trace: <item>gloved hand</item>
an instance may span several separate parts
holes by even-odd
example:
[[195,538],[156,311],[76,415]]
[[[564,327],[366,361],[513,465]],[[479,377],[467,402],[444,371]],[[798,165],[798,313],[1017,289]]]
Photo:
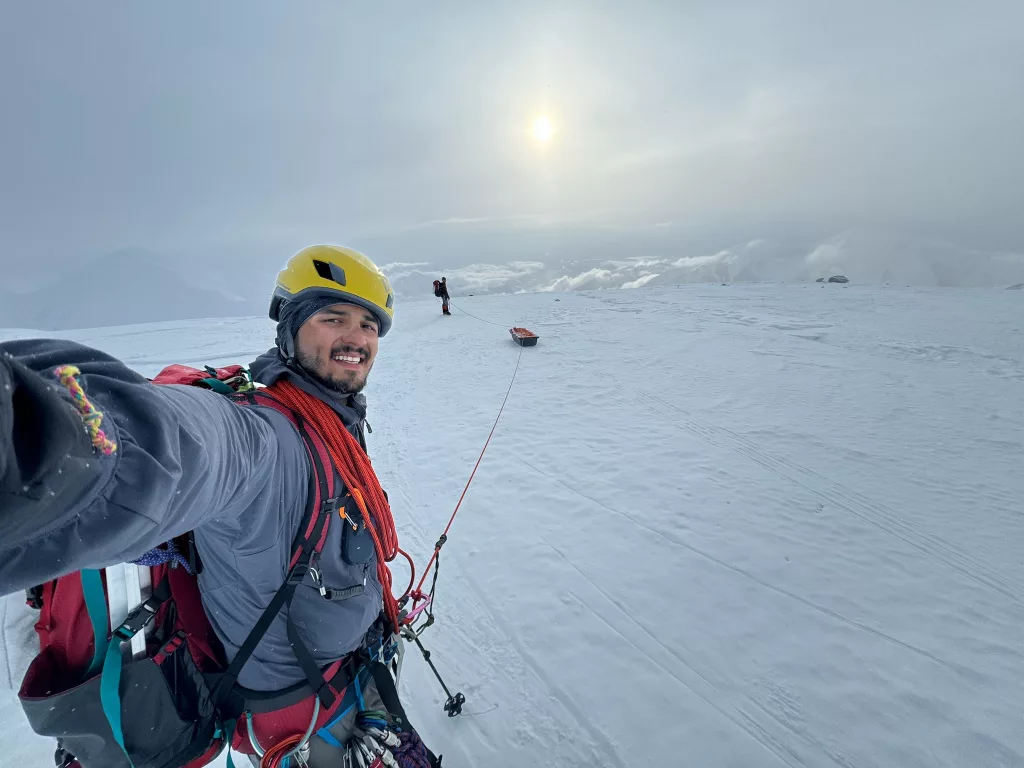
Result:
[[0,354],[0,492],[36,496],[42,489],[43,481],[71,456],[88,456],[91,451],[91,443],[82,421],[69,401],[61,396],[59,386],[55,380],[47,381],[45,377],[31,370],[5,352]]

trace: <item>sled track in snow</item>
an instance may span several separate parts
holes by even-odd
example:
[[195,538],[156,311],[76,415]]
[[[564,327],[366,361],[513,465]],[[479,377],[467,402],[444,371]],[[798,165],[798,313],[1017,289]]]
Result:
[[[589,723],[586,713],[580,708],[568,693],[546,675],[543,668],[531,652],[527,650],[515,630],[499,611],[494,609],[492,600],[469,573],[463,574],[468,585],[477,595],[482,605],[497,627],[505,633],[512,647],[526,668],[534,675],[537,680],[578,724],[582,731],[590,737],[593,746],[599,746],[604,754],[599,756],[611,760],[616,768],[627,768],[613,742],[603,733]],[[589,761],[599,755],[590,755]],[[594,765],[592,761],[584,765]]]
[[[647,641],[652,642],[681,665],[699,681],[689,682],[668,664],[660,661],[640,646],[644,641],[630,638],[627,630],[617,626],[580,596],[571,591],[567,593],[626,643],[654,665],[711,707],[735,726],[746,733],[767,751],[791,768],[821,764],[817,762],[808,762],[790,746],[782,742],[753,716],[734,704],[720,703],[723,693],[709,681],[676,650],[666,644],[628,612],[624,606],[589,577],[559,549],[541,537],[552,550],[599,594],[613,605],[632,626],[639,630]],[[853,767],[819,743],[799,733],[777,715],[749,697],[743,696],[743,700],[755,707],[809,747],[817,750],[833,763],[844,768]]]
[[[590,725],[584,711],[574,702],[569,694],[551,680],[529,650],[524,646],[514,628],[492,604],[493,600],[469,573],[463,573],[466,583],[477,596],[482,610],[490,619],[492,624],[505,636],[512,651],[522,664],[524,669],[532,675],[540,687],[548,692],[577,724],[581,731],[590,737],[589,754],[579,754],[580,762],[562,763],[580,768],[597,764],[606,765],[610,768],[627,768],[614,745],[601,731]],[[415,516],[410,516],[409,523],[423,544],[428,540],[428,534]],[[403,483],[397,483],[395,487],[403,502],[411,509],[415,508],[414,503]],[[462,632],[468,645],[475,645],[474,638],[468,633]],[[496,706],[483,712],[466,713],[475,717],[496,710]],[[547,724],[554,733],[558,732],[557,724],[552,721]]]
[[793,592],[770,583],[743,569],[690,544],[673,534],[660,530],[638,520],[630,514],[617,510],[577,490],[563,481],[546,473],[523,460],[519,459],[523,464],[581,497],[618,516],[623,517],[642,529],[654,534],[672,544],[687,550],[715,564],[747,579],[770,591],[795,601],[815,611],[835,620],[919,655],[945,667],[956,669],[957,666],[925,650],[831,610]]
[[[649,642],[653,642],[697,680],[690,682],[683,678],[683,670],[675,670],[642,648],[643,640],[629,638],[627,630],[613,623],[579,596],[570,592],[575,599],[633,648],[751,737],[788,766],[820,766],[822,757],[840,768],[854,768],[854,764],[808,732],[800,729],[772,708],[745,694],[738,694],[740,701],[726,702],[719,701],[727,696],[699,670],[691,665],[680,653],[658,638],[654,630],[632,615],[623,605],[588,576],[559,549],[542,536],[545,544],[585,580],[599,594],[613,605]],[[923,649],[837,613],[785,589],[766,582],[757,576],[689,544],[670,533],[649,526],[629,514],[612,508],[603,502],[577,490],[561,479],[541,470],[517,456],[522,464],[587,501],[629,521],[640,528],[756,583],[760,586],[799,603],[830,618],[925,658],[946,668],[962,671],[959,667]],[[765,722],[765,718],[791,735],[799,744],[787,743]],[[721,677],[719,670],[711,669],[715,676]],[[806,754],[808,749],[813,751],[813,755]]]
[[868,524],[899,540],[933,560],[961,574],[980,586],[996,592],[1024,607],[1024,603],[1017,585],[939,537],[919,530],[904,520],[893,510],[827,478],[816,471],[785,458],[769,454],[752,441],[726,428],[710,424],[679,407],[643,390],[637,390],[640,401],[675,425],[716,446],[734,451],[756,463],[773,473],[796,484],[827,502],[833,504]]

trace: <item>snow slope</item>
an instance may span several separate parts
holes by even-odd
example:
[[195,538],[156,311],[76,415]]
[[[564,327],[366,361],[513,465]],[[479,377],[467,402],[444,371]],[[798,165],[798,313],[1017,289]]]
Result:
[[[436,624],[424,637],[449,685],[467,696],[466,714],[449,720],[441,709],[444,697],[421,659],[408,655],[403,687],[411,715],[448,766],[767,766],[990,768],[1024,765],[1024,566],[1020,554],[1024,539],[1024,309],[1019,292],[804,285],[696,286],[615,292],[457,298],[454,317],[443,317],[434,301],[401,303],[395,331],[385,339],[370,388],[371,453],[392,500],[404,547],[422,564],[462,490],[520,357],[505,329],[523,323],[541,335],[539,346],[525,350],[504,415],[443,552]],[[150,375],[166,362],[219,363],[250,359],[271,341],[268,320],[182,322],[75,332],[67,336],[99,345]],[[49,765],[51,747],[20,728],[19,710],[4,702],[5,765]]]

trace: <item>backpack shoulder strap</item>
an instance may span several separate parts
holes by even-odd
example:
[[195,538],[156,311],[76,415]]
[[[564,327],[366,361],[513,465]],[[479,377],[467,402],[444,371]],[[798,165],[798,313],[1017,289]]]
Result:
[[[233,399],[241,405],[270,407],[286,416],[297,429],[305,445],[312,469],[308,490],[308,503],[295,539],[285,582],[278,591],[242,644],[214,692],[215,701],[226,702],[237,682],[239,674],[280,611],[290,604],[296,590],[325,544],[330,518],[338,511],[340,494],[336,495],[333,468],[325,443],[313,426],[296,413],[265,392],[258,391],[232,395]],[[289,612],[287,627],[289,641],[311,688],[327,708],[334,704],[335,693],[325,680],[308,647],[301,638]]]

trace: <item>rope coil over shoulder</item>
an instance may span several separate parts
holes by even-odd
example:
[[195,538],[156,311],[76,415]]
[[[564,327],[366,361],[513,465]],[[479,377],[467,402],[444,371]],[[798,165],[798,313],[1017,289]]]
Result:
[[285,380],[279,380],[266,389],[279,401],[305,418],[308,423],[319,432],[327,447],[332,460],[346,487],[358,506],[374,543],[377,559],[377,575],[383,589],[384,611],[395,632],[399,632],[398,605],[392,591],[392,576],[389,564],[400,552],[396,528],[389,503],[367,455],[358,442],[348,431],[335,411],[328,405]]

